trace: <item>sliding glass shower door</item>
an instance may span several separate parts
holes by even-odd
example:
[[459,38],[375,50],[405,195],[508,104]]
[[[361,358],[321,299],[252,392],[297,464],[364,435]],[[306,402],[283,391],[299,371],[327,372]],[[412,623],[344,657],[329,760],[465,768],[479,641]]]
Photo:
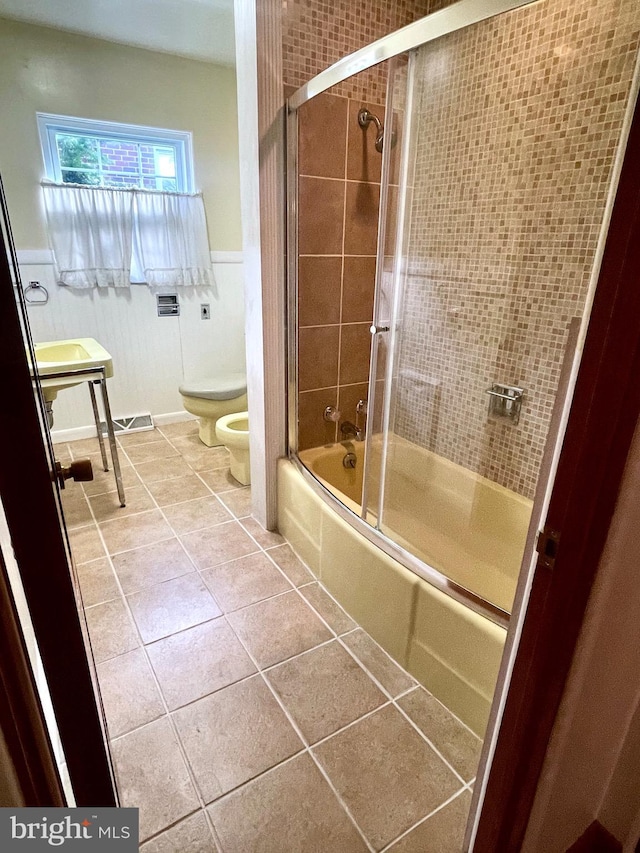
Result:
[[369,398],[369,418],[362,515],[392,541],[500,617],[509,618],[554,408],[563,406],[562,378],[572,364],[578,331],[587,310],[601,226],[634,68],[633,51],[623,50],[614,77],[603,80],[601,61],[610,56],[603,21],[615,21],[612,38],[621,46],[629,42],[632,1],[588,12],[588,27],[573,4],[563,2],[551,26],[546,3],[514,10],[421,45],[390,73],[386,112],[398,127],[395,142],[385,139]]

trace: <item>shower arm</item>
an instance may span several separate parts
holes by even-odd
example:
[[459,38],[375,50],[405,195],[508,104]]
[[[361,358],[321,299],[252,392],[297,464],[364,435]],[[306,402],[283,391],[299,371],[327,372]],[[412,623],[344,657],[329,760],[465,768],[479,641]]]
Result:
[[375,147],[378,152],[382,154],[384,139],[384,126],[378,117],[367,109],[363,107],[358,111],[358,124],[363,130],[367,128],[370,123],[374,122],[377,132],[375,143]]

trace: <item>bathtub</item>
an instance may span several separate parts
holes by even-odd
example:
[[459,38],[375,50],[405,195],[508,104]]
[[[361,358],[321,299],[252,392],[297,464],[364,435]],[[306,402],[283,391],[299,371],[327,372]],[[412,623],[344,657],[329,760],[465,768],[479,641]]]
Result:
[[[380,526],[381,531],[402,547],[465,589],[509,614],[511,609],[532,511],[532,501],[402,438],[391,435],[388,445],[383,517]],[[364,442],[344,442],[302,451],[299,455],[302,463],[346,506],[360,516],[364,461]],[[367,520],[375,526],[378,500],[381,439],[375,435],[371,448],[371,470]],[[356,455],[356,468],[344,468],[343,459],[347,451]]]
[[[389,654],[482,738],[486,727],[507,630],[429,583],[362,535],[321,486],[292,461],[282,459],[278,471],[278,526],[298,555],[357,622],[372,635]],[[394,440],[395,474],[387,480],[383,530],[396,526],[393,538],[425,559],[462,562],[459,579],[472,570],[483,575],[484,593],[511,604],[532,503],[431,454],[407,442]],[[358,514],[362,482],[362,443],[342,444],[300,452],[300,457],[321,483],[331,489],[347,507]],[[427,523],[418,524],[411,514],[405,517],[400,507],[403,496],[407,507],[420,500],[440,504]],[[500,529],[522,536],[521,544],[500,549],[495,543],[495,512],[502,513]],[[460,543],[442,535],[437,526],[445,522],[462,535]],[[463,533],[469,523],[477,533],[476,554],[469,554],[469,536]],[[341,462],[347,450],[357,453],[356,469],[344,469]]]

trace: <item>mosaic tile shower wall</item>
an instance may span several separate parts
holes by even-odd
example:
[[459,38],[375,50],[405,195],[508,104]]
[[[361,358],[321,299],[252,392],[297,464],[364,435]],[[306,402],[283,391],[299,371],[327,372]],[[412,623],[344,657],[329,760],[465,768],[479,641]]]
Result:
[[[557,0],[512,12],[422,47],[418,61],[415,107],[418,119],[413,202],[408,244],[409,268],[403,311],[394,432],[529,498],[534,494],[571,319],[582,314],[638,48],[639,25],[637,0]],[[487,389],[495,382],[523,386],[527,391],[518,427],[489,420]]]
[[[427,14],[445,3],[432,0],[364,0],[356,3],[350,0],[284,0],[282,24],[283,34],[283,72],[285,84],[297,88],[343,57]],[[376,103],[385,103],[387,76],[384,67],[378,67],[348,80],[332,89],[333,94],[356,98],[363,98]]]

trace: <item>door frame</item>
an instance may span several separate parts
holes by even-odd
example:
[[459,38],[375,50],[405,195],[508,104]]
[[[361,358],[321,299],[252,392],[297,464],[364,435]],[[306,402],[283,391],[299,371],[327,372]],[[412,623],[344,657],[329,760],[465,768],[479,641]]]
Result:
[[[26,314],[15,251],[11,234],[6,202],[0,180],[0,217],[6,221],[7,233],[0,231],[0,362],[3,366],[3,398],[11,403],[0,406],[0,446],[6,449],[0,465],[0,494],[53,706],[59,733],[77,805],[116,806],[117,801],[108,752],[81,623],[72,576],[70,552],[59,503],[57,488],[52,482],[51,449],[44,437],[46,433],[44,409],[40,396],[34,394],[21,320]],[[33,362],[33,346],[27,329],[27,345]]]

